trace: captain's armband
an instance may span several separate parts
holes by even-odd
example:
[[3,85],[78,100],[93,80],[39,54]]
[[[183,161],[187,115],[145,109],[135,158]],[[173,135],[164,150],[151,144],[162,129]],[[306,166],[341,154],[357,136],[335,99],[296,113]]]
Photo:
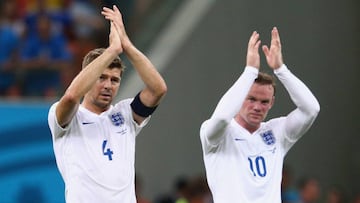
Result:
[[157,106],[152,107],[148,107],[143,104],[140,99],[140,91],[134,98],[130,105],[133,111],[138,115],[142,117],[147,117],[151,115],[156,110]]

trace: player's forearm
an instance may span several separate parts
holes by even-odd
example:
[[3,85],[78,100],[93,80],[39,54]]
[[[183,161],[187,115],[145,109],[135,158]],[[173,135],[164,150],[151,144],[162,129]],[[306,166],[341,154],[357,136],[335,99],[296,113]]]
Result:
[[231,88],[224,94],[217,105],[215,110],[210,119],[206,121],[206,133],[207,138],[210,143],[215,144],[220,140],[223,133],[227,126],[235,116],[240,110],[243,103],[254,81],[257,77],[258,73],[258,69],[251,67],[246,67],[244,71],[237,81],[233,84]]
[[136,47],[132,46],[123,50],[125,51],[125,52],[129,60],[133,66],[136,70],[139,76],[144,83],[146,87],[145,86],[145,91],[149,92],[152,98],[153,99],[151,99],[147,101],[143,101],[145,105],[150,106],[154,106],[158,104],[160,100],[165,94],[167,90],[167,88],[166,84],[164,80],[160,74],[156,69],[150,60],[140,51],[136,48]]
[[320,106],[316,98],[305,84],[293,74],[290,71],[284,64],[283,66],[282,66],[278,69],[274,71],[274,72],[285,87],[289,94],[292,100],[299,110],[312,117],[316,117],[318,113],[320,110]]
[[251,67],[247,66],[241,76],[238,79],[223,96],[218,103],[214,112],[211,117],[212,118],[222,119],[225,120],[230,121],[239,111],[252,85],[255,79],[257,78],[258,74],[258,69]]

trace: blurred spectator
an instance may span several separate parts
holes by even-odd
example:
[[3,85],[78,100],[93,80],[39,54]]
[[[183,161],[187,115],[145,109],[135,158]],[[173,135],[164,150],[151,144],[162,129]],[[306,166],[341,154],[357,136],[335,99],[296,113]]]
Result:
[[166,194],[162,194],[164,195],[161,195],[155,199],[155,203],[174,203],[174,201],[172,197],[172,196]]
[[285,203],[298,203],[299,201],[299,195],[297,190],[293,183],[293,173],[289,165],[284,165],[282,173],[281,190],[281,194],[282,202]]
[[18,47],[20,43],[21,37],[23,30],[23,25],[16,15],[16,5],[14,1],[10,0],[4,0],[0,2],[0,42],[1,46],[0,53],[0,95],[6,95],[15,96],[19,95],[19,88],[16,84],[17,79],[18,55]]
[[173,191],[171,194],[161,195],[160,197],[156,198],[155,203],[213,203],[212,195],[211,194],[206,180],[207,179],[202,176],[197,176],[190,178],[184,176],[180,176],[175,180],[174,185]]
[[[96,39],[95,35],[96,36],[107,34],[104,30],[108,24],[108,22],[104,20],[100,14],[101,9],[101,1],[93,0],[71,0],[67,6],[67,10],[69,11],[70,15],[74,22],[74,26],[73,28],[77,39]],[[105,37],[104,41],[108,40]]]
[[38,17],[45,15],[50,19],[52,32],[56,33],[59,35],[66,35],[65,38],[69,38],[72,34],[72,28],[73,23],[71,14],[67,8],[68,4],[68,1],[56,0],[32,0],[27,2],[26,8],[27,8],[25,15],[24,13],[24,18],[26,25],[27,30],[27,35],[31,36],[32,35],[37,35],[38,30],[37,25]]
[[211,193],[207,183],[207,179],[202,176],[197,176],[191,180],[189,184],[188,203],[211,203],[213,202]]
[[353,200],[352,203],[360,203],[360,193],[358,193]]
[[331,187],[329,191],[327,193],[326,199],[326,203],[343,203],[348,202],[345,199],[345,197],[342,191],[339,187],[335,186],[334,186],[332,187]]
[[19,18],[23,18],[25,14],[26,13],[28,0],[13,0],[13,1],[16,5],[16,10],[14,14],[16,13],[16,14]]
[[81,69],[82,56],[89,51],[97,47],[106,45],[107,35],[104,31],[104,27],[109,26],[107,22],[100,15],[101,8],[105,6],[118,5],[122,11],[125,23],[130,27],[128,35],[131,35],[134,25],[139,26],[136,19],[144,14],[147,9],[151,8],[151,4],[159,4],[159,0],[142,1],[130,0],[119,1],[109,0],[100,1],[94,0],[4,0],[0,2],[0,43],[4,48],[0,50],[0,95],[25,96],[56,96],[58,92],[63,90],[64,87],[68,86],[71,80]]
[[189,182],[188,178],[184,176],[179,176],[181,177],[178,177],[175,183],[175,203],[188,203],[189,191]]
[[108,24],[100,14],[101,8],[101,1],[93,0],[68,0],[68,3],[64,5],[66,9],[71,17],[72,21],[72,34],[69,42],[70,50],[74,57],[74,72],[72,76],[67,77],[69,82],[73,79],[74,75],[81,71],[82,63],[83,56],[87,54],[89,51],[94,49],[97,47],[107,46],[106,45],[108,37],[105,31]]
[[317,179],[308,177],[306,178],[304,178],[300,179],[298,187],[300,196],[300,203],[315,203],[319,199],[320,193],[320,187]]
[[178,176],[174,181],[173,187],[171,191],[167,192],[166,194],[162,194],[156,198],[154,202],[157,203],[188,203],[187,198],[188,189],[189,185],[189,181],[187,177],[185,176]]
[[57,92],[63,90],[64,84],[63,85],[62,75],[69,71],[72,56],[67,47],[67,40],[61,32],[55,32],[52,28],[52,24],[51,17],[46,13],[39,13],[34,20],[36,29],[32,32],[28,32],[25,37],[23,45],[21,48],[21,65],[23,76],[23,92],[25,96],[56,96]]
[[40,4],[44,5],[40,7],[42,7],[47,8],[45,9],[49,11],[52,10],[56,10],[61,9],[62,6],[61,6],[63,2],[65,2],[68,0],[27,0],[26,3],[27,4],[26,8],[28,12],[35,11],[39,9],[39,4]]
[[142,180],[137,173],[136,175],[135,173],[135,190],[137,203],[152,203],[144,197],[143,198],[142,192],[142,188],[143,184],[142,186],[143,181]]

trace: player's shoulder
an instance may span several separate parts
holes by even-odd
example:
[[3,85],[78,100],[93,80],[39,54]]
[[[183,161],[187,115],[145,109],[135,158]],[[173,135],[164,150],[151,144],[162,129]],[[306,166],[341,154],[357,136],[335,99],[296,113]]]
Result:
[[276,137],[278,138],[283,136],[284,135],[285,123],[286,117],[279,117],[277,118],[271,119],[261,124],[261,130],[260,128],[259,133],[263,138],[264,136],[269,137],[271,134],[271,137]]
[[284,128],[285,124],[285,117],[280,117],[272,119],[271,119],[265,122],[263,122],[262,121],[260,129],[261,128],[260,132],[261,131],[270,131],[277,132]]
[[59,101],[54,101],[56,102],[51,103],[49,107],[49,109],[56,108],[56,107],[59,103]]
[[48,112],[48,116],[55,116],[55,111],[57,106],[59,102],[60,101],[57,101],[55,102],[51,104],[50,104]]
[[112,115],[117,114],[121,114],[126,117],[126,115],[131,115],[132,110],[130,105],[133,100],[133,98],[129,98],[125,99],[118,101],[115,105],[110,108],[108,112]]
[[286,118],[286,117],[283,116],[281,117],[274,118],[262,123],[262,126],[270,128],[273,128],[278,126],[284,123]]
[[127,99],[123,99],[117,102],[114,106],[117,107],[117,106],[130,105],[130,104],[133,100],[133,98],[125,98]]

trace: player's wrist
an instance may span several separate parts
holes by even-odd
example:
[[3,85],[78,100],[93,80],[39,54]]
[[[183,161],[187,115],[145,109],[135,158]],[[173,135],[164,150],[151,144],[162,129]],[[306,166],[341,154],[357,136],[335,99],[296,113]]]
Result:
[[244,70],[244,72],[250,72],[256,74],[258,74],[259,70],[259,68],[249,65],[247,65]]
[[286,65],[284,64],[282,64],[279,68],[275,69],[274,70],[275,75],[276,74],[280,74],[284,72],[288,71],[288,69]]
[[123,48],[120,44],[120,46],[115,45],[111,45],[103,52],[106,53],[107,53],[115,57],[116,56],[122,53],[123,52]]

